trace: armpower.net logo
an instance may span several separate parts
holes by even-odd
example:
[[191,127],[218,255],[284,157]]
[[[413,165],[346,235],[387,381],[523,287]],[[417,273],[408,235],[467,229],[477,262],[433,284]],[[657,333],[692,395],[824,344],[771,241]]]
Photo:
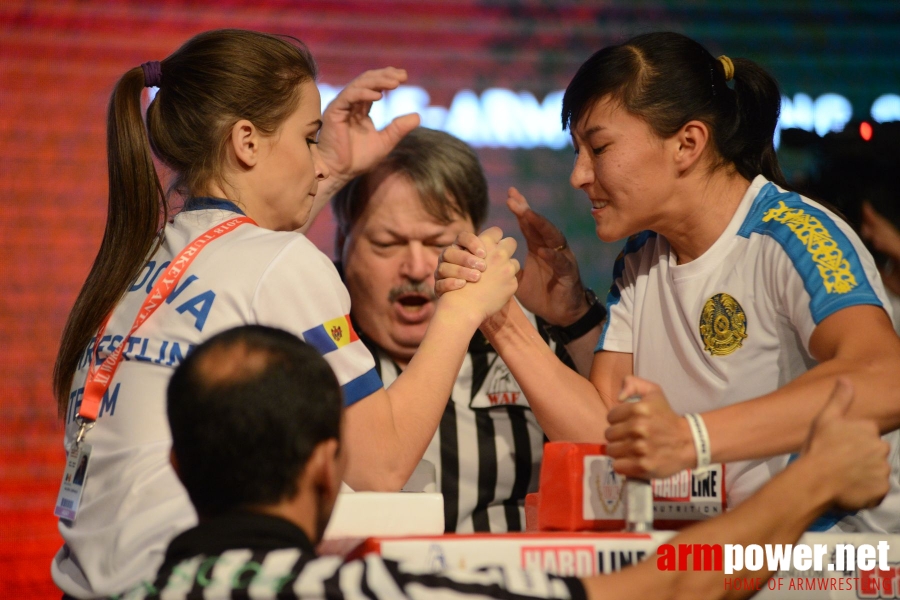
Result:
[[[768,544],[764,545],[714,544],[661,544],[657,552],[657,568],[666,571],[722,571],[724,575],[723,586],[727,590],[855,591],[858,598],[900,598],[900,568],[897,563],[888,562],[889,545],[885,540],[874,544],[834,544],[833,550],[826,544]],[[770,571],[774,576],[768,577]]]
[[[820,592],[843,591],[862,599],[900,599],[900,563],[888,562],[889,544],[885,540],[874,544],[800,544],[778,545],[696,544],[661,544],[655,558],[658,569],[668,571],[722,571],[724,590],[764,590],[798,592],[797,597],[808,597],[803,592]],[[528,545],[521,549],[521,566],[560,575],[581,577],[614,572],[647,559],[653,550],[602,547],[587,543],[574,545]]]

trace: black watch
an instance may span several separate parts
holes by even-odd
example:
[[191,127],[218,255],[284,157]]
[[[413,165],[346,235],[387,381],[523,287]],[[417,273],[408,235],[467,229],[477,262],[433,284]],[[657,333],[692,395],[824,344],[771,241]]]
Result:
[[574,323],[565,327],[547,325],[546,329],[548,333],[561,343],[565,345],[585,335],[591,330],[600,324],[606,316],[606,309],[592,289],[584,288],[585,298],[589,305],[588,311],[579,319]]

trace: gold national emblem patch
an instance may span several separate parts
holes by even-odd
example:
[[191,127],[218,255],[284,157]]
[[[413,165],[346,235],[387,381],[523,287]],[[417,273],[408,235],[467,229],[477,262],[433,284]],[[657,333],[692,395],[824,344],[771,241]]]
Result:
[[702,309],[700,321],[700,333],[703,340],[705,349],[713,356],[721,356],[730,354],[742,346],[742,342],[747,336],[747,329],[746,316],[739,302],[727,293],[719,293],[708,299]]

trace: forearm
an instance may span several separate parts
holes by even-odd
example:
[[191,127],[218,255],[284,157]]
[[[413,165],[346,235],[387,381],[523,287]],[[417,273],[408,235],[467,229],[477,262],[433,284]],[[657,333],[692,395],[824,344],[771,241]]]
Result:
[[811,423],[828,398],[839,376],[849,378],[857,391],[856,399],[850,408],[850,415],[874,419],[883,433],[900,427],[900,386],[896,384],[900,366],[900,359],[892,348],[880,356],[869,360],[834,359],[820,364],[783,387],[767,395],[702,414],[710,434],[713,462],[722,462],[760,458],[797,451],[801,446]]
[[[777,475],[755,494],[739,506],[724,515],[691,527],[667,542],[677,550],[683,545],[704,544],[718,545],[739,544],[745,547],[751,544],[785,544],[795,542],[815,519],[830,505],[833,494],[829,487],[829,466],[816,458],[804,456]],[[725,590],[722,571],[693,570],[693,554],[686,570],[662,570],[657,567],[657,556],[653,556],[633,569],[629,569],[607,577],[596,577],[585,580],[589,598],[596,600],[604,598],[634,599],[651,597],[666,599],[687,598],[694,599],[743,598],[749,596],[753,591]],[[744,570],[726,576],[735,578],[768,577],[769,571],[750,571]]]
[[430,322],[425,336],[409,365],[386,391],[373,398],[367,398],[348,409],[346,416],[346,439],[351,446],[349,454],[350,459],[345,477],[346,483],[357,490],[398,491],[406,482],[421,459],[438,426],[477,324],[471,318],[456,311],[442,310],[441,303]]
[[535,416],[547,436],[552,440],[602,443],[607,423],[606,418],[607,408],[591,382],[563,364],[550,349],[525,315],[517,303],[511,302],[506,316],[502,323],[492,322],[490,326],[483,326],[482,331],[501,356],[523,391]]
[[574,363],[578,372],[587,379],[590,375],[594,357],[594,352],[602,330],[603,321],[584,335],[565,345],[566,351]]
[[435,432],[448,402],[470,343],[478,325],[469,316],[443,310],[439,307],[430,323],[426,334],[415,355],[401,375],[388,390],[391,399],[397,431],[405,448],[407,466],[410,473],[419,462]]

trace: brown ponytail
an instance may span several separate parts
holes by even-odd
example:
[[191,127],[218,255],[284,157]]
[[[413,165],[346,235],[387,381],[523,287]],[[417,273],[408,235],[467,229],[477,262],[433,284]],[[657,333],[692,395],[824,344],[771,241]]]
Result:
[[303,43],[294,38],[233,29],[205,32],[194,37],[161,63],[159,91],[147,110],[147,128],[141,118],[140,100],[145,80],[142,68],[131,69],[118,81],[109,105],[107,128],[109,187],[107,224],[100,250],[66,324],[54,370],[53,385],[60,415],[65,415],[69,391],[81,356],[107,315],[111,313],[145,263],[162,242],[157,232],[168,216],[167,202],[152,160],[153,153],[174,173],[172,188],[185,198],[206,194],[211,182],[226,183],[222,170],[226,141],[235,122],[247,118],[265,135],[273,134],[300,103],[299,85],[316,77],[316,65]]
[[141,95],[144,88],[144,71],[138,67],[127,72],[117,83],[109,104],[107,122],[108,201],[107,222],[102,242],[88,277],[80,292],[64,329],[60,349],[54,369],[53,384],[60,416],[65,415],[69,389],[81,355],[105,318],[113,309],[143,266],[149,254],[159,246],[158,228],[168,215],[160,182],[153,163],[148,137],[141,116]]

